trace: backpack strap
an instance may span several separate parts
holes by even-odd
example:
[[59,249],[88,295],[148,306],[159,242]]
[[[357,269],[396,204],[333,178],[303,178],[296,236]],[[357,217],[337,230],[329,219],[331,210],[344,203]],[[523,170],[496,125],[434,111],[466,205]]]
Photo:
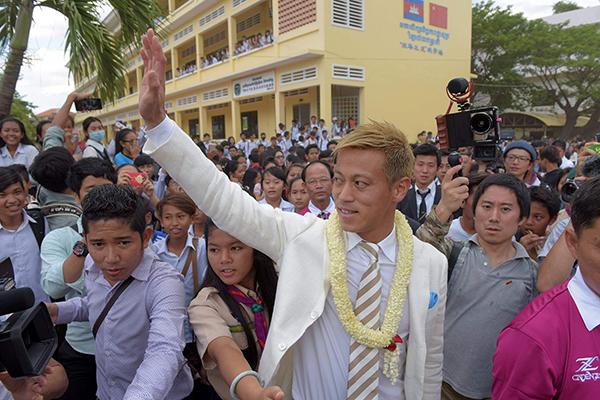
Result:
[[29,220],[29,224],[38,244],[38,247],[42,248],[41,247],[42,242],[45,236],[45,219],[43,214],[41,210],[36,208],[28,209],[26,211],[29,216],[34,219],[35,222]]
[[133,282],[134,278],[130,275],[125,281],[123,281],[115,291],[103,309],[95,322],[93,326],[92,331],[94,338],[96,338],[97,333],[102,323],[110,310],[115,303],[128,286]]

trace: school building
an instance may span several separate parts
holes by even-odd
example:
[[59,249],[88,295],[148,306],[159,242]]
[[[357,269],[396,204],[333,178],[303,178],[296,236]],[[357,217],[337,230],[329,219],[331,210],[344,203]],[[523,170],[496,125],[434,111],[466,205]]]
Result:
[[[312,114],[324,119],[328,128],[333,117],[343,120],[354,118],[359,123],[370,120],[386,120],[396,124],[412,141],[421,130],[435,131],[435,115],[445,113],[449,102],[445,93],[446,82],[457,76],[470,77],[471,0],[388,0],[382,1],[348,0],[161,0],[161,5],[169,13],[162,21],[164,39],[162,43],[167,60],[165,109],[189,135],[209,133],[214,140],[233,136],[237,138],[241,132],[274,134],[280,121],[289,129],[292,119],[307,123]],[[123,120],[137,128],[143,124],[137,110],[138,94],[144,68],[139,54],[130,54],[126,60],[128,71],[124,96],[112,104],[106,104],[102,112],[78,114],[77,123],[89,115],[100,116],[111,134],[115,120]],[[93,89],[93,77],[76,78],[77,91]],[[104,22],[113,32],[120,29],[118,15],[112,12]]]

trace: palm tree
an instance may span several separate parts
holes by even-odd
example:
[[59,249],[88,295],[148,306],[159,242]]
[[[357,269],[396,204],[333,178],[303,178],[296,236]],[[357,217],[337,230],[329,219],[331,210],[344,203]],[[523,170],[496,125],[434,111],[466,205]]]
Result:
[[[34,7],[47,7],[57,11],[64,15],[68,21],[65,43],[65,52],[69,54],[68,66],[70,73],[76,76],[92,76],[95,72],[97,85],[96,90],[98,95],[106,100],[113,100],[123,94],[126,67],[123,59],[124,49],[138,43],[140,35],[155,24],[156,18],[164,14],[156,0],[0,0],[0,55],[7,58],[3,75],[0,79],[0,118],[9,114],[28,41],[32,23]],[[111,34],[100,18],[100,10],[109,3],[121,19],[121,28],[118,35]]]

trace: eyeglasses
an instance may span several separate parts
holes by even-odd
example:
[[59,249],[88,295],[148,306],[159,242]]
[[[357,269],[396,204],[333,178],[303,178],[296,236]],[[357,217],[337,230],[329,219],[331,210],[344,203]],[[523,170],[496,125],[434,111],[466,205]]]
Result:
[[531,159],[525,156],[521,156],[509,155],[506,158],[507,161],[512,162],[519,160],[517,161],[521,162],[529,162]]
[[313,186],[317,184],[318,183],[322,185],[326,184],[332,180],[329,178],[323,177],[321,178],[315,179],[311,179],[307,181],[306,182],[307,185]]

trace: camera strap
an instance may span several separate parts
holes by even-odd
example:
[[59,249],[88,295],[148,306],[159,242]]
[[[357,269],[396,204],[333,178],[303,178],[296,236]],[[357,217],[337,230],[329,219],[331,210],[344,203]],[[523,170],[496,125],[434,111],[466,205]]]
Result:
[[134,278],[130,275],[125,281],[123,281],[115,291],[93,325],[92,332],[95,339],[97,334],[97,333],[102,323],[110,310],[115,303],[128,286],[133,282]]

